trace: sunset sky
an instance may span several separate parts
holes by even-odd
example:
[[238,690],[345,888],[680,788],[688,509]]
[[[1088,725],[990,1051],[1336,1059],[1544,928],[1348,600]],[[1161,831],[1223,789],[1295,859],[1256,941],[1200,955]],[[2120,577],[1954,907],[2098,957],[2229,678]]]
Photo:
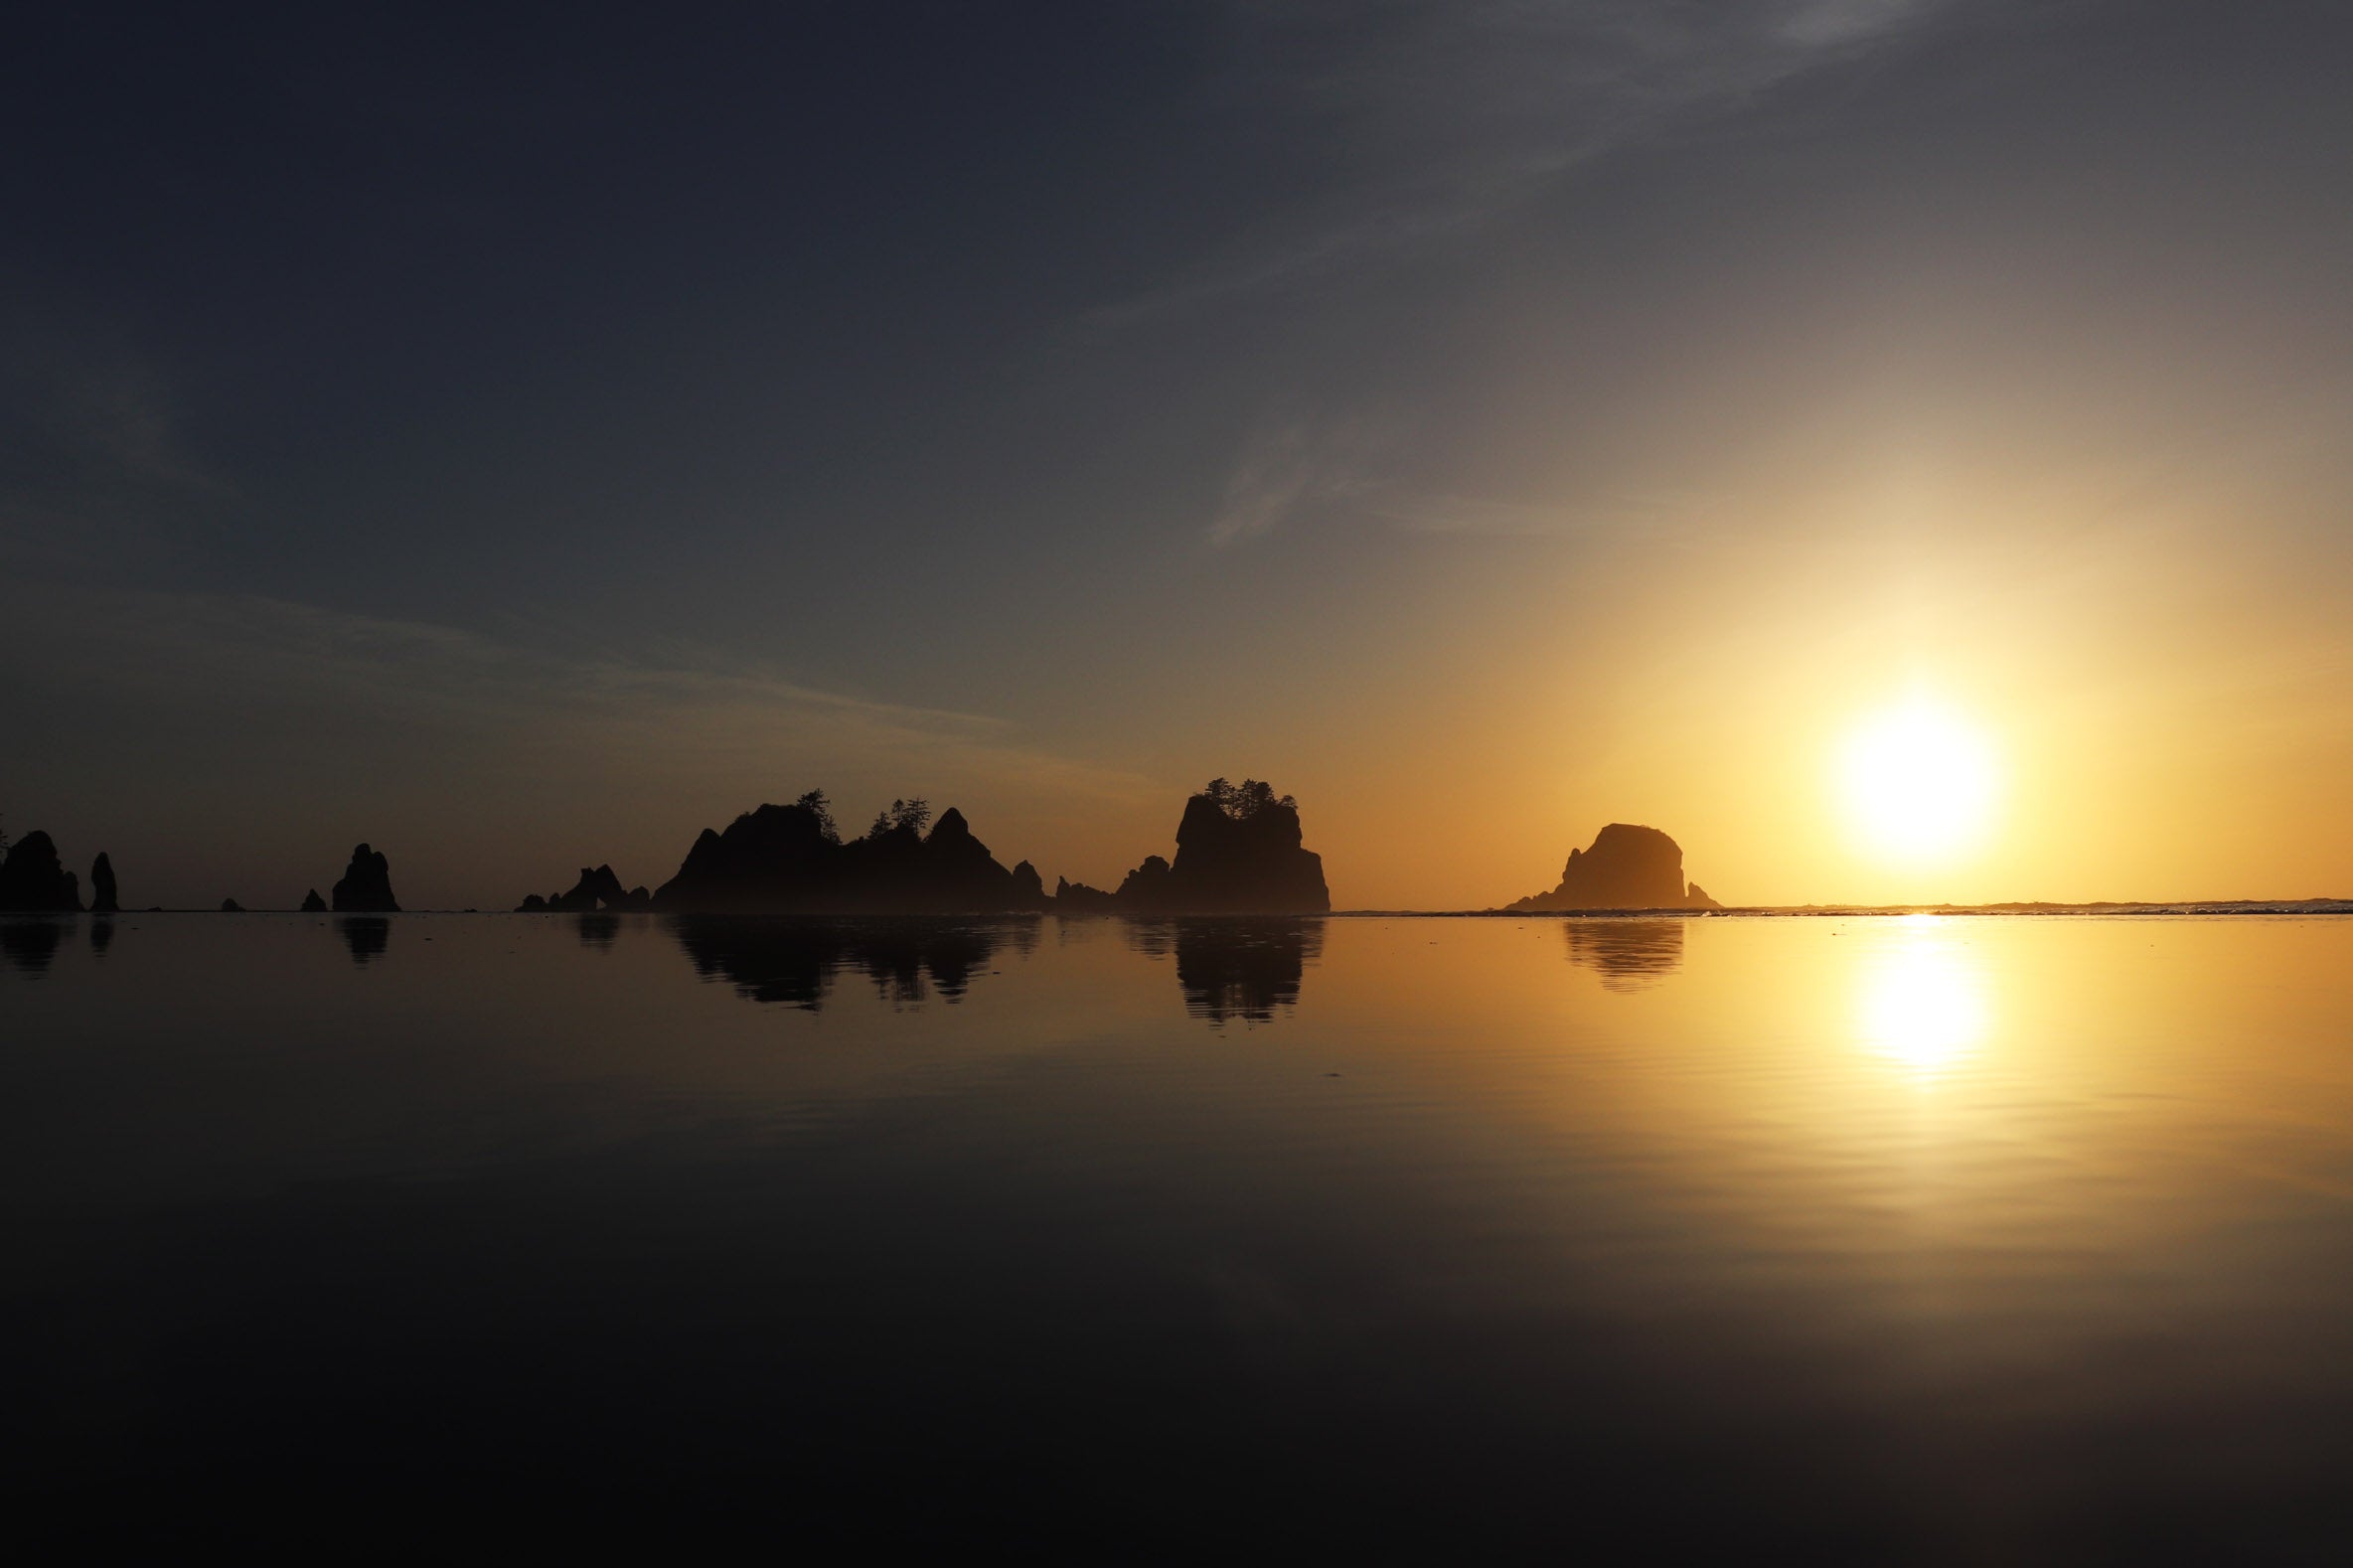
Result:
[[[699,829],[822,785],[854,826],[899,794],[960,806],[1001,860],[1103,885],[1171,842],[1184,793],[1218,774],[1295,792],[1337,907],[1482,907],[1539,890],[1611,820],[1666,829],[1707,890],[1733,903],[2353,895],[2353,13],[2342,6],[2104,0],[1439,0],[973,6],[857,3],[758,9],[292,7],[274,24],[62,6],[11,25],[0,220],[0,827],[50,830],[74,869],[110,851],[126,903],[286,905],[334,880],[357,840],[385,849],[406,904],[505,906],[608,860],[628,884],[668,878]],[[1855,747],[1900,712],[1934,712],[1984,775],[1973,830],[1908,854],[1869,831],[1852,793]]]

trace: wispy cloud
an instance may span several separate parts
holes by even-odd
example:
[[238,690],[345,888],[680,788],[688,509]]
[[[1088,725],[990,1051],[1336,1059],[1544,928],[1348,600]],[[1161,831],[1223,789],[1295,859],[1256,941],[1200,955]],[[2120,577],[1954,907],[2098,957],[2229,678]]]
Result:
[[454,749],[482,756],[522,754],[568,766],[630,756],[759,767],[765,759],[998,779],[1074,795],[1127,800],[1150,788],[1144,779],[1027,743],[1017,726],[1000,717],[884,701],[813,687],[756,665],[711,654],[682,657],[562,656],[441,624],[375,617],[264,597],[40,588],[20,583],[0,592],[12,662],[30,668],[38,649],[71,640],[77,654],[62,678],[109,693],[235,714],[259,744],[286,727],[263,714],[353,712],[391,732],[433,731]]
[[1294,414],[1261,422],[1244,442],[1206,532],[1212,547],[1233,547],[1297,523],[1327,518],[1414,535],[1527,539],[1601,535],[1664,537],[1693,530],[1721,497],[1681,489],[1613,490],[1556,501],[1417,489],[1400,482],[1384,469],[1384,422],[1370,417],[1316,417]]
[[190,458],[179,437],[179,403],[162,369],[132,346],[127,332],[51,297],[32,309],[29,289],[15,308],[0,312],[0,533],[16,549],[63,561],[94,557],[129,536],[144,536],[157,505],[200,506],[227,496],[229,487]]
[[1212,545],[1227,546],[1266,533],[1297,516],[1334,502],[1362,496],[1369,488],[1370,435],[1363,421],[1319,421],[1301,416],[1284,416],[1262,420],[1245,442],[1207,531]]
[[1317,154],[1326,174],[1321,200],[1287,203],[1284,216],[1256,227],[1151,289],[1096,309],[1090,322],[1105,329],[1227,297],[1285,287],[1457,233],[1533,198],[1567,173],[1625,147],[1691,132],[1807,73],[1897,43],[1961,0],[1401,0],[1370,6],[1318,0],[1236,5],[1230,30],[1236,48],[1219,95],[1239,112],[1268,111]]

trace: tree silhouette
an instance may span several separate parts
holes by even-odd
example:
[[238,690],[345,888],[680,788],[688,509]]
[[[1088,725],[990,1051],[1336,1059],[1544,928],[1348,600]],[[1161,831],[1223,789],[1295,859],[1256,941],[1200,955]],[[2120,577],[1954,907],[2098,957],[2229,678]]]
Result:
[[909,799],[894,799],[888,807],[878,812],[868,832],[868,837],[876,838],[900,828],[909,828],[919,836],[931,819],[932,814],[925,797],[916,797]]
[[821,789],[812,789],[798,798],[794,804],[816,818],[823,839],[830,843],[840,843],[839,832],[831,812],[829,799]]
[[1238,786],[1219,776],[1210,780],[1201,793],[1227,817],[1236,821],[1246,821],[1275,806],[1296,810],[1296,799],[1289,795],[1277,797],[1269,783],[1247,778]]

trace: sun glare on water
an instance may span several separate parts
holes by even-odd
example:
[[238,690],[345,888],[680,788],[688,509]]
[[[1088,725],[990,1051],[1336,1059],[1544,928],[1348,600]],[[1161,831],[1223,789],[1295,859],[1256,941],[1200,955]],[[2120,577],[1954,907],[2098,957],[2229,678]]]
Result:
[[1871,716],[1850,736],[1841,754],[1840,776],[1846,819],[1863,846],[1882,858],[1920,865],[1954,860],[1978,846],[1989,830],[1997,792],[1997,771],[1991,745],[1965,718],[1924,697]]
[[1988,1025],[1982,981],[1958,938],[1936,916],[1911,915],[1896,923],[1885,944],[1869,954],[1858,995],[1858,1023],[1862,1041],[1873,1053],[1922,1074],[1938,1074],[1956,1066],[1979,1046]]

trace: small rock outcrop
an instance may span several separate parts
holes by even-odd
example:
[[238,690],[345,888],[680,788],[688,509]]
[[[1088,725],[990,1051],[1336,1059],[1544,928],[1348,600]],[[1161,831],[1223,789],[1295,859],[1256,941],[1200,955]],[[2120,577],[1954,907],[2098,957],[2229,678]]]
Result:
[[338,912],[386,913],[399,911],[390,880],[388,857],[363,843],[355,848],[345,875],[334,884],[331,890],[332,908]]
[[[1176,834],[1177,852],[1174,862],[1150,856],[1109,896],[1116,911],[1132,913],[1241,913],[1296,914],[1329,912],[1331,902],[1319,855],[1305,850],[1297,801],[1254,779],[1237,786],[1218,778],[1187,800]],[[1091,896],[1072,902],[1073,911],[1087,910],[1100,895],[1083,888]]]
[[312,888],[308,890],[300,906],[301,912],[309,913],[326,912],[329,906],[316,889]]
[[1058,913],[1116,913],[1119,906],[1115,893],[1058,877],[1052,904]]
[[582,912],[643,910],[652,907],[652,896],[644,886],[626,890],[609,864],[592,867],[582,867],[572,888],[564,892],[549,895],[530,894],[515,912]]
[[80,910],[78,877],[64,869],[53,841],[47,833],[35,829],[13,843],[0,862],[0,910],[19,912],[69,912]]
[[242,905],[233,897],[223,898],[219,907],[220,912],[231,913],[240,913],[245,911]]
[[1711,909],[1720,907],[1695,884],[1685,885],[1681,850],[1672,837],[1647,826],[1614,823],[1603,827],[1592,846],[1583,852],[1572,849],[1558,885],[1550,891],[1531,895],[1504,906],[1510,912],[1621,909]]
[[101,851],[93,861],[90,871],[91,899],[89,910],[94,913],[119,913],[116,883],[109,856]]

